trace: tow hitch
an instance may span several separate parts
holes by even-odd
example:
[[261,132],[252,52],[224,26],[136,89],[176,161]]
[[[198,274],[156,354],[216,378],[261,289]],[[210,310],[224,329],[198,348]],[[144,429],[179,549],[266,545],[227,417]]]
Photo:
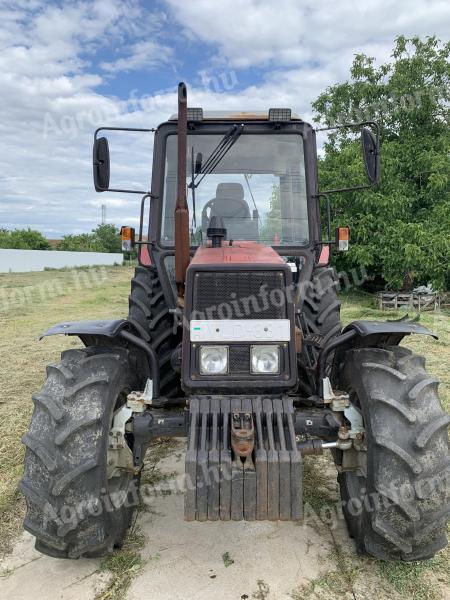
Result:
[[251,456],[254,448],[254,432],[253,419],[251,413],[233,412],[231,423],[231,444],[233,452],[238,456],[244,458]]

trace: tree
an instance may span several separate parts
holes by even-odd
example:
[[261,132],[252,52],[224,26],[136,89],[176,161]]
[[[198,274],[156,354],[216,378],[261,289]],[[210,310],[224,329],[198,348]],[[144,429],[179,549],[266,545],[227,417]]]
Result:
[[103,224],[97,226],[90,234],[68,235],[64,236],[62,240],[58,246],[58,250],[75,251],[107,252],[110,253],[121,252],[121,242],[119,230],[112,224]]
[[119,230],[112,224],[103,224],[98,226],[93,232],[94,236],[98,239],[104,249],[105,253],[106,252],[114,253],[122,251],[121,240]]
[[93,252],[105,252],[105,251],[100,241],[91,234],[87,234],[71,235],[73,234],[65,235],[58,245],[57,249],[63,251]]
[[[356,56],[350,71],[350,80],[330,87],[312,103],[317,119],[329,125],[351,121],[356,122],[374,120],[381,124],[382,182],[378,190],[332,196],[334,224],[348,224],[351,229],[352,246],[349,252],[336,258],[339,269],[364,266],[373,278],[382,278],[391,288],[409,287],[430,282],[439,289],[450,288],[450,136],[449,132],[450,68],[450,43],[442,43],[434,37],[419,39],[400,36],[396,40],[391,61],[376,68],[374,59],[361,54]],[[343,129],[332,135],[325,146],[325,155],[319,165],[321,188],[346,186],[361,176],[360,143]]]
[[280,187],[277,185],[273,185],[270,200],[270,207],[264,224],[261,230],[260,237],[261,241],[270,245],[274,244],[274,241],[277,236],[281,239],[282,233],[281,204]]
[[0,229],[0,248],[19,249],[42,250],[49,250],[50,246],[46,238],[40,233],[40,232],[29,229],[18,229],[11,231],[4,229]]

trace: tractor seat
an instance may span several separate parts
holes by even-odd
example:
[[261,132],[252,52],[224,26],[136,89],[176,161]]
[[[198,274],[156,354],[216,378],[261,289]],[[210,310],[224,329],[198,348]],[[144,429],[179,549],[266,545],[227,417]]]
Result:
[[209,217],[216,216],[226,219],[246,219],[250,218],[250,210],[248,205],[244,198],[244,191],[243,186],[239,183],[221,183],[217,185],[216,196],[211,202],[211,212]]
[[245,239],[258,240],[258,225],[256,220],[252,219],[249,206],[244,197],[244,187],[239,183],[231,182],[218,184],[216,191],[216,197],[207,202],[202,211],[202,229],[204,234],[206,234],[209,224],[210,219],[214,216],[221,218],[226,229],[228,239]]

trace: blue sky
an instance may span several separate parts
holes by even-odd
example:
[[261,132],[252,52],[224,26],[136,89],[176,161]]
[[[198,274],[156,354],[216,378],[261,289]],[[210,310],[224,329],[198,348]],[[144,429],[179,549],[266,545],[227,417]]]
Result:
[[[212,0],[156,0],[100,0],[86,1],[0,0],[0,227],[15,228],[31,226],[52,237],[92,230],[101,219],[101,205],[106,204],[108,223],[137,225],[139,198],[107,193],[97,194],[93,191],[90,161],[93,130],[100,125],[139,127],[154,127],[176,110],[175,88],[180,79],[188,82],[190,104],[211,109],[263,109],[272,106],[290,106],[308,120],[312,119],[311,103],[326,86],[346,79],[354,54],[364,52],[382,62],[388,60],[396,35],[436,35],[445,41],[450,30],[450,11],[445,0],[342,0],[333,4],[326,0],[230,0],[220,4]],[[152,140],[117,139],[113,174],[119,181],[148,182]]]

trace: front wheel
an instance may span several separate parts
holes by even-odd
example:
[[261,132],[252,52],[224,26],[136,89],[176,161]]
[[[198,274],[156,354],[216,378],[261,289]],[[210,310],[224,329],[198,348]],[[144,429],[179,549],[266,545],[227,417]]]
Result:
[[341,383],[349,392],[352,403],[362,413],[365,429],[365,449],[361,448],[357,462],[360,466],[359,471],[340,472],[339,479],[344,513],[350,533],[355,539],[358,551],[386,560],[416,561],[430,558],[447,544],[446,527],[450,514],[450,456],[447,428],[450,423],[450,416],[443,411],[437,392],[438,381],[426,374],[424,359],[401,347],[355,349],[348,352],[341,370]]
[[35,406],[29,429],[23,438],[26,448],[24,474],[20,487],[28,506],[23,527],[36,537],[36,550],[54,557],[69,558],[101,556],[112,552],[113,548],[121,544],[131,520],[132,512],[137,503],[137,478],[131,470],[110,468],[113,460],[108,440],[115,414],[126,401],[127,394],[135,388],[137,380],[130,365],[128,351],[123,348],[90,347],[80,350],[69,350],[62,353],[61,363],[47,366],[47,379],[41,391],[32,396]]

